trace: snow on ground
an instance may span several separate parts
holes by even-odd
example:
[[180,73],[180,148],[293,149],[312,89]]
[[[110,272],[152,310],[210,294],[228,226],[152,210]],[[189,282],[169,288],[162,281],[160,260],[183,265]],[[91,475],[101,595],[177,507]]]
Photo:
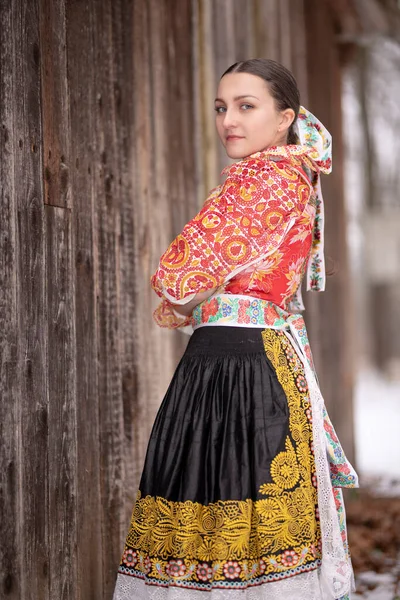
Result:
[[360,574],[357,580],[357,586],[360,590],[365,589],[361,595],[357,593],[354,597],[354,600],[398,600],[400,591],[398,587],[398,581],[396,574],[386,573],[379,574],[370,571]]
[[359,374],[355,392],[355,432],[357,463],[359,472],[366,477],[376,476],[397,481],[400,488],[400,382],[390,382],[374,370],[365,370]]
[[[357,463],[362,486],[374,480],[377,494],[400,496],[400,382],[390,382],[374,370],[365,370],[359,374],[355,392],[355,432]],[[395,570],[389,573],[382,573],[366,572],[359,575],[356,581],[358,593],[354,595],[354,600],[400,600],[400,563]]]

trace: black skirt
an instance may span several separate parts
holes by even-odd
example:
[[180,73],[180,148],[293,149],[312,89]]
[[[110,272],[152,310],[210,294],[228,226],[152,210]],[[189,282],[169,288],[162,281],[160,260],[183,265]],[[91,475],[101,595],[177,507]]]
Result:
[[[188,599],[196,592],[217,590],[236,591],[282,582],[297,575],[303,578],[319,568],[321,556],[321,547],[312,438],[312,418],[307,386],[302,365],[289,339],[279,330],[220,326],[204,326],[195,331],[177,368],[159,410],[152,430],[132,519],[119,569],[115,598],[152,598],[145,592],[155,586],[161,588],[184,588]],[[310,591],[318,584],[314,576]]]

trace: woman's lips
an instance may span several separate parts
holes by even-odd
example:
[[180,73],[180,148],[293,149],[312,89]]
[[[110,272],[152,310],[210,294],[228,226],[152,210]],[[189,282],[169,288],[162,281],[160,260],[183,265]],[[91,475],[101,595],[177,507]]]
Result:
[[229,136],[227,136],[226,139],[227,143],[229,141],[235,141],[243,139],[243,136],[239,136],[231,135]]

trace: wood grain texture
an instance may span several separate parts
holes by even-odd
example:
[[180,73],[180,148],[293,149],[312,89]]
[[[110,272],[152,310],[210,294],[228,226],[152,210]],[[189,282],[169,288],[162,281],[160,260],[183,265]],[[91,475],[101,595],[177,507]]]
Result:
[[[322,389],[329,412],[348,457],[353,463],[354,457],[353,420],[352,399],[354,373],[352,359],[352,324],[350,280],[346,236],[346,219],[344,199],[342,122],[341,117],[341,68],[339,50],[334,41],[335,33],[329,8],[326,4],[311,0],[305,4],[305,17],[307,24],[307,67],[309,87],[309,108],[324,124],[333,136],[333,170],[329,177],[321,177],[325,203],[325,251],[328,269],[334,265],[338,273],[328,278],[324,294],[307,294],[307,322],[309,326],[313,351]],[[314,51],[315,47],[319,48],[318,52]]]
[[[196,18],[195,27],[197,31],[196,40],[196,49],[197,67],[195,71],[195,89],[197,93],[198,101],[197,105],[199,109],[196,113],[195,129],[198,133],[197,142],[197,160],[200,165],[198,173],[200,173],[198,203],[203,203],[209,190],[217,184],[219,179],[218,142],[215,131],[214,114],[212,109],[216,91],[218,78],[222,73],[217,73],[214,64],[214,52],[215,38],[213,24],[213,5],[212,0],[196,0]],[[228,63],[224,70],[229,67]]]
[[64,207],[71,207],[71,188],[69,180],[70,166],[70,117],[68,93],[65,13],[65,0],[40,0],[40,42],[41,64],[41,93],[43,144],[44,188],[45,190],[44,203]]
[[[136,429],[140,428],[137,422],[138,390],[137,357],[139,345],[136,328],[135,278],[138,266],[135,250],[137,224],[134,218],[133,194],[135,174],[133,160],[134,138],[134,77],[127,78],[126,73],[133,73],[133,7],[131,2],[122,0],[110,4],[106,15],[110,48],[109,64],[110,82],[102,77],[102,111],[99,115],[99,127],[104,136],[103,151],[107,153],[106,176],[110,177],[110,183],[107,187],[108,201],[103,202],[103,231],[108,233],[101,250],[102,262],[107,261],[106,244],[112,244],[109,260],[113,258],[114,264],[104,264],[100,271],[100,279],[107,285],[112,311],[107,308],[108,300],[103,301],[104,327],[114,327],[109,340],[105,340],[101,368],[109,372],[104,374],[105,392],[102,398],[101,429],[102,483],[102,507],[103,537],[110,540],[104,549],[103,563],[104,594],[106,598],[111,597],[117,568],[122,552],[121,540],[125,537],[137,484],[138,460]],[[106,349],[114,355],[107,358]],[[113,369],[113,363],[116,359],[118,363]],[[101,42],[99,27],[99,47]],[[107,268],[112,271],[107,275]]]
[[99,238],[98,223],[96,219],[97,203],[96,193],[101,175],[101,164],[96,140],[95,117],[100,99],[96,89],[96,56],[93,43],[94,29],[94,12],[89,2],[67,2],[65,10],[66,16],[66,37],[68,94],[70,111],[71,156],[68,166],[70,174],[71,187],[73,267],[76,341],[75,358],[75,384],[77,456],[76,486],[79,510],[77,516],[77,528],[78,600],[96,600],[103,597],[103,539],[99,517],[101,513],[100,450],[98,358],[99,349],[98,326],[99,322],[98,303],[99,288],[97,275]]
[[254,24],[253,18],[254,16],[254,0],[244,3],[240,0],[236,0],[232,8],[234,20],[234,36],[237,60],[244,60],[256,57],[257,53],[255,49],[257,36],[255,35],[253,30]]
[[261,56],[267,58],[275,60],[280,60],[280,51],[281,47],[280,38],[280,32],[279,9],[280,0],[261,0],[258,4],[259,33],[262,45],[261,49]]
[[116,112],[124,82],[116,78],[114,44],[116,40],[114,22],[124,14],[125,24],[129,13],[125,17],[123,3],[105,2],[92,4],[94,57],[103,68],[94,70],[94,83],[97,95],[96,110],[94,114],[96,177],[94,181],[94,230],[98,233],[95,245],[96,256],[95,265],[96,292],[97,366],[100,451],[100,489],[101,497],[99,518],[103,543],[102,561],[103,593],[105,597],[111,596],[115,577],[115,565],[120,556],[116,554],[121,533],[119,525],[122,502],[123,444],[123,412],[119,340],[121,336],[119,308],[119,262],[121,182],[120,154],[118,150],[118,133],[116,127]]
[[48,352],[49,358],[47,375],[49,391],[48,428],[49,433],[48,440],[49,505],[48,538],[50,586],[50,598],[58,598],[62,600],[78,598],[77,563],[78,512],[79,508],[77,492],[77,420],[76,397],[75,355],[76,332],[74,318],[74,273],[70,210],[54,206],[49,203],[45,210],[45,221],[47,245],[46,266],[48,330]]
[[7,600],[18,600],[21,596],[20,572],[22,564],[22,541],[19,514],[22,492],[19,482],[21,439],[19,427],[20,417],[19,396],[18,332],[17,323],[17,241],[16,221],[17,209],[15,199],[15,180],[14,175],[16,155],[18,144],[14,134],[14,99],[15,95],[14,80],[14,61],[15,53],[12,33],[13,29],[12,1],[0,3],[0,55],[1,59],[0,78],[0,180],[1,184],[0,205],[0,328],[1,332],[0,341],[0,540],[0,595]]
[[74,296],[75,288],[72,237],[71,188],[70,176],[71,164],[71,144],[67,70],[65,9],[64,0],[40,0],[41,93],[43,142],[42,147],[45,215],[44,222],[46,245],[45,266],[46,310],[48,326],[48,348],[47,377],[49,394],[48,413],[48,450],[47,461],[49,477],[49,507],[48,540],[50,587],[50,598],[68,599],[72,597],[78,598],[77,565],[77,460],[77,444],[76,373],[75,369],[76,351],[75,308]]
[[48,454],[48,385],[46,376],[47,352],[47,317],[45,309],[45,247],[42,165],[41,156],[42,133],[41,125],[39,12],[37,0],[29,3],[13,3],[13,29],[21,34],[14,39],[15,62],[14,81],[16,94],[13,100],[14,120],[13,134],[18,143],[18,150],[15,155],[14,178],[18,244],[17,263],[18,356],[19,402],[20,411],[18,424],[21,445],[18,480],[21,492],[18,521],[23,549],[23,577],[21,572],[21,596],[27,600],[47,600],[49,596],[49,564],[48,541],[49,507],[48,503],[49,477],[47,458]]
[[291,0],[280,0],[278,5],[279,25],[279,37],[280,41],[279,56],[279,61],[290,70],[293,70],[292,59],[292,41],[293,39],[291,33],[291,17],[290,6]]
[[307,60],[306,35],[306,25],[304,8],[305,0],[290,0],[289,10],[290,20],[290,26],[289,33],[291,40],[291,69],[296,78],[301,98],[301,104],[306,107],[308,106],[308,83]]

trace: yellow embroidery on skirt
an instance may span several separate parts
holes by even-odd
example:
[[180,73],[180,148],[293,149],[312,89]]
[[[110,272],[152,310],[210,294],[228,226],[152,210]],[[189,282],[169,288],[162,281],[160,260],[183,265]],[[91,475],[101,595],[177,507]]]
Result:
[[[133,511],[131,525],[126,542],[125,556],[128,548],[135,549],[135,569],[157,579],[182,578],[197,581],[197,569],[207,567],[201,561],[212,563],[213,580],[225,579],[227,564],[237,564],[238,577],[243,580],[256,576],[283,572],[315,561],[320,555],[320,527],[316,516],[317,500],[314,458],[310,445],[312,441],[311,413],[306,380],[301,362],[289,340],[280,332],[267,328],[262,333],[265,352],[273,366],[287,398],[289,409],[289,431],[284,450],[273,459],[270,472],[272,482],[263,484],[259,491],[268,498],[257,500],[225,500],[204,505],[193,501],[174,502],[160,497],[142,496],[139,491]],[[168,569],[172,558],[179,563],[174,572]]]

